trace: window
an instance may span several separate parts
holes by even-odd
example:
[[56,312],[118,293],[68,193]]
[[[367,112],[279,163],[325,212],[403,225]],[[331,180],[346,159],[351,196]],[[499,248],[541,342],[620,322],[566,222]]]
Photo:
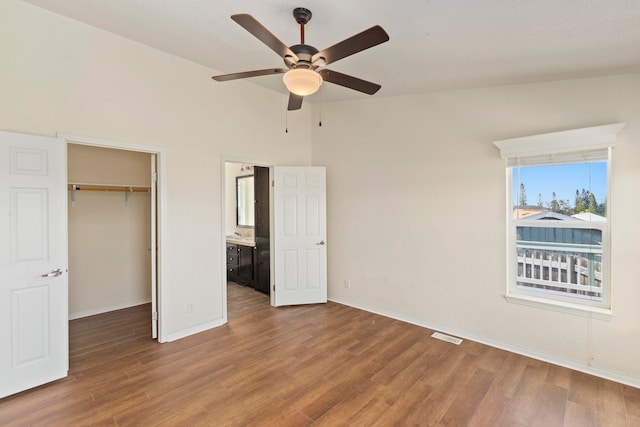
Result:
[[506,297],[508,301],[550,307],[567,311],[611,313],[610,295],[611,291],[609,252],[610,203],[609,188],[610,155],[617,134],[625,124],[617,124],[499,141],[495,141],[507,163],[507,269],[508,279]]
[[[606,301],[603,279],[603,244],[607,229],[606,205],[607,197],[607,161],[569,164],[555,164],[548,166],[517,166],[511,168],[513,193],[512,197],[513,215],[511,226],[515,228],[516,275],[515,280],[516,291],[527,291],[533,294],[542,294],[546,297],[556,296],[571,299],[580,299],[598,306]],[[536,203],[529,204],[527,199],[536,194]],[[527,194],[527,190],[533,190],[531,196]]]

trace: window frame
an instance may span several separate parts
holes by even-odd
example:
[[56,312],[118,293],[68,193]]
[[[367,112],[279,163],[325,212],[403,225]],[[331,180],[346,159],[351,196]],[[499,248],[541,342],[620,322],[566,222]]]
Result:
[[[617,135],[626,124],[615,124],[495,141],[494,143],[500,150],[501,157],[506,160],[506,248],[507,252],[506,261],[506,289],[504,297],[509,302],[580,315],[608,319],[613,316],[611,272],[611,217],[613,202],[611,196],[612,149],[616,144]],[[603,223],[569,223],[559,220],[545,220],[543,224],[535,221],[517,220],[513,214],[514,200],[513,173],[519,167],[513,159],[555,156],[565,158],[574,156],[577,160],[585,153],[607,149],[607,221]],[[517,284],[517,254],[516,249],[517,227],[529,225],[539,227],[578,228],[602,229],[602,301],[598,301],[519,288]],[[547,164],[565,163],[551,161]]]
[[[611,306],[611,277],[610,262],[611,258],[610,235],[610,212],[611,200],[608,189],[607,202],[608,213],[606,222],[570,222],[559,220],[549,220],[539,221],[514,218],[513,211],[515,204],[513,189],[513,174],[517,167],[507,167],[507,181],[508,185],[507,204],[507,241],[507,287],[505,297],[508,301],[522,303],[531,302],[538,306],[543,305],[552,306],[563,311],[596,312],[605,316],[612,313]],[[595,300],[541,291],[523,289],[517,285],[517,228],[520,226],[542,228],[548,227],[574,229],[596,229],[602,231],[602,300]],[[607,160],[607,187],[610,188],[611,176],[611,161]]]

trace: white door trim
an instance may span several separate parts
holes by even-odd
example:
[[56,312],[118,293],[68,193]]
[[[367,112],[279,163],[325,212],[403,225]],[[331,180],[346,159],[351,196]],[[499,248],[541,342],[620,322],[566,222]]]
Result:
[[158,248],[157,257],[157,293],[158,315],[158,341],[162,343],[168,341],[164,320],[163,312],[165,313],[163,280],[164,272],[164,239],[166,227],[166,222],[165,218],[167,194],[167,184],[164,176],[166,169],[166,149],[162,147],[131,143],[127,142],[110,140],[78,135],[62,133],[58,132],[57,137],[65,140],[69,143],[75,143],[83,145],[126,150],[155,154],[157,158],[157,168],[156,172],[158,177],[157,184],[157,244]]
[[150,237],[151,235],[150,244],[151,275],[152,323],[152,339],[158,339],[158,310],[157,301],[158,297],[157,278],[157,228],[156,224],[157,220],[157,176],[157,158],[156,154],[150,154],[151,183],[151,212]]

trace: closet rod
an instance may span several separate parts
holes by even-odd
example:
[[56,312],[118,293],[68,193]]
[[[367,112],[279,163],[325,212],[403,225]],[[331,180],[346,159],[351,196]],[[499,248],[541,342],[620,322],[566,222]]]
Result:
[[104,186],[88,185],[84,185],[68,184],[68,191],[94,191],[117,192],[150,192],[150,187],[119,186]]

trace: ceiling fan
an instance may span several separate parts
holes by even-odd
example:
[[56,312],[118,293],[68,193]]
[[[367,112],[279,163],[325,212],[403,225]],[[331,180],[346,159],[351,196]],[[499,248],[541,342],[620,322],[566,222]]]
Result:
[[290,92],[288,110],[296,110],[301,108],[304,96],[311,95],[318,90],[323,81],[325,81],[371,95],[377,92],[381,87],[380,85],[322,67],[346,57],[388,41],[390,37],[381,26],[377,25],[370,28],[321,51],[310,45],[305,44],[304,26],[308,23],[312,16],[311,11],[305,8],[299,7],[293,10],[293,15],[296,21],[300,26],[300,44],[288,47],[251,15],[247,14],[234,14],[230,18],[249,32],[282,57],[287,68],[272,68],[213,76],[216,81],[225,81],[272,74],[284,74],[283,79],[285,85]]

